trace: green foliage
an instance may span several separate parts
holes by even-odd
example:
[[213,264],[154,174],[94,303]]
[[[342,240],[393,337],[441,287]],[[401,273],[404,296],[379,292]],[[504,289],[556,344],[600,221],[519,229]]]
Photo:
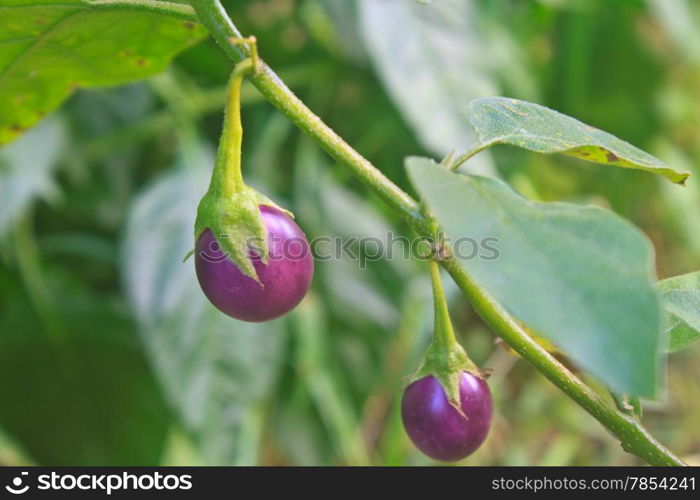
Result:
[[[455,148],[466,147],[475,138],[464,113],[454,102],[466,102],[481,95],[498,93],[498,88],[488,63],[472,48],[486,42],[476,25],[474,4],[452,0],[442,1],[430,6],[399,0],[368,0],[360,3],[361,32],[378,73],[387,87],[391,95],[425,147],[439,155],[445,155]],[[470,69],[462,75],[462,68]],[[393,19],[390,24],[385,19]]]
[[[56,187],[51,176],[56,166],[65,132],[61,123],[54,120],[47,120],[40,126],[30,132],[7,148],[0,150],[0,237],[5,234],[36,198],[52,199],[56,196]],[[35,147],[37,143],[43,144],[41,148]]]
[[6,0],[0,7],[0,144],[7,143],[53,110],[77,88],[121,84],[155,74],[163,70],[175,54],[201,39],[206,32],[198,25],[191,22],[171,19],[151,13],[104,9],[96,11],[80,0]]
[[[401,0],[366,0],[359,3],[361,18],[360,28],[370,56],[380,77],[405,118],[411,125],[425,148],[440,156],[465,148],[475,141],[474,131],[469,127],[466,110],[459,105],[481,96],[499,94],[506,83],[528,98],[534,98],[537,92],[530,72],[523,62],[523,53],[506,30],[497,32],[487,28],[485,20],[474,2],[458,0],[443,0],[427,6]],[[484,171],[493,174],[493,167],[487,155],[476,160]],[[489,57],[484,57],[481,51],[474,48],[490,46]],[[499,43],[490,43],[496,36]]]
[[669,315],[667,332],[668,336],[668,348],[671,352],[683,349],[700,337],[700,271],[691,273],[662,280],[659,284],[663,305]]
[[[60,301],[61,317],[47,329],[38,319],[31,303],[19,295],[4,305],[0,328],[0,396],[4,401],[0,408],[0,425],[16,439],[30,456],[39,463],[50,465],[81,465],[88,464],[115,465],[149,465],[159,461],[169,423],[168,415],[157,384],[151,376],[148,362],[137,341],[130,333],[133,326],[125,309],[107,301],[80,295],[69,289],[61,291],[66,297]],[[51,332],[58,328],[65,330],[70,335],[59,342],[50,340]]]
[[565,115],[537,104],[502,97],[478,98],[467,106],[469,119],[478,134],[479,142],[476,147],[481,148],[496,144],[509,144],[540,153],[560,153],[593,162],[642,170],[662,175],[674,182],[683,184],[690,174],[678,172],[651,155],[623,141],[608,133],[592,127]]
[[[642,233],[618,216],[596,207],[583,207],[562,203],[533,203],[519,196],[506,184],[496,179],[452,173],[428,159],[408,158],[406,165],[414,185],[448,237],[448,242],[469,274],[516,317],[536,332],[561,347],[578,363],[621,392],[650,396],[656,392],[660,365],[659,352],[659,306],[655,288],[652,247]],[[470,241],[478,242],[480,248],[488,237],[499,254],[495,257],[482,251],[474,257]],[[459,238],[469,238],[466,252]]]
[[[208,305],[198,289],[191,262],[180,264],[181,256],[192,247],[192,218],[214,158],[192,155],[185,145],[194,131],[214,145],[220,134],[226,82],[232,66],[215,43],[208,41],[179,54],[165,77],[113,89],[78,89],[56,114],[63,124],[53,161],[30,166],[53,141],[38,128],[4,150],[0,170],[0,221],[0,334],[3,407],[0,411],[0,460],[3,465],[77,463],[96,465],[217,463],[306,465],[337,464],[431,465],[407,441],[398,410],[403,377],[412,373],[425,350],[432,330],[429,282],[422,264],[400,257],[368,263],[365,270],[349,258],[318,263],[310,298],[286,321],[269,325],[243,325],[221,315]],[[698,98],[697,26],[676,9],[693,2],[588,0],[580,2],[455,1],[470,18],[430,12],[454,3],[442,0],[427,6],[410,1],[222,0],[244,34],[256,34],[263,58],[310,108],[402,188],[410,189],[401,163],[407,155],[441,156],[455,147],[468,148],[474,137],[463,103],[483,95],[503,94],[544,104],[612,132],[652,152],[676,170],[697,172],[700,163]],[[457,336],[477,365],[494,370],[489,381],[497,406],[492,437],[464,465],[545,465],[636,464],[610,435],[530,366],[499,345],[449,281],[444,283]],[[243,164],[247,182],[294,212],[308,236],[378,237],[410,235],[402,221],[331,161],[247,83],[243,88],[245,137]],[[574,161],[564,156],[530,155],[517,148],[495,148],[486,166],[529,198],[603,205],[638,225],[654,241],[659,276],[675,276],[699,268],[697,174],[683,187],[620,168],[569,168]],[[670,358],[663,411],[645,411],[644,424],[690,463],[698,455],[700,399],[698,341]],[[45,331],[59,325],[76,354],[72,378],[58,377],[56,356]],[[34,222],[39,267],[27,275],[17,245],[17,220]],[[379,8],[369,3],[385,4],[412,22],[405,25],[365,17]],[[29,298],[37,273],[51,282],[43,288],[59,314],[41,313],[46,298]],[[165,433],[191,438],[192,456],[178,454],[179,441],[163,443]],[[15,106],[0,75],[0,121]],[[10,0],[0,1],[0,40],[5,36]],[[87,416],[85,422],[68,414],[59,392]],[[119,10],[121,18],[151,18],[152,14]],[[177,33],[183,20],[158,18]],[[117,15],[104,5],[94,17]],[[435,81],[437,96],[420,90]],[[103,35],[134,26],[125,21]],[[89,386],[89,399],[77,394]],[[410,49],[415,65],[401,51]]]

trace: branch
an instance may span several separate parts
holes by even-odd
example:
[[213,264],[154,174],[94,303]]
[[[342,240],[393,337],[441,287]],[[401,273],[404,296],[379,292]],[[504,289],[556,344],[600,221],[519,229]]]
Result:
[[[492,330],[517,352],[532,364],[547,378],[595,418],[619,439],[624,450],[653,465],[686,465],[662,445],[644,428],[638,420],[617,410],[614,405],[602,398],[529,336],[527,332],[495,301],[469,277],[457,260],[451,258],[440,262],[457,284],[476,312]],[[261,70],[250,79],[262,95],[316,142],[336,161],[352,171],[365,185],[402,216],[419,235],[431,237],[433,233],[430,222],[421,212],[419,204],[392,182],[341,138],[292,93],[271,69],[261,61]],[[189,0],[199,19],[232,61],[239,62],[249,55],[245,47],[231,43],[231,39],[242,37],[218,0]]]

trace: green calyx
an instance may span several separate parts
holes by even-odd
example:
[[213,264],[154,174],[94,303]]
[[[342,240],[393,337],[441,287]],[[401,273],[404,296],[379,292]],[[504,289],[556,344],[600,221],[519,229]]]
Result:
[[[211,231],[219,244],[222,252],[247,276],[259,281],[250,253],[251,251],[259,257],[263,263],[268,263],[267,230],[259,206],[264,205],[272,206],[285,212],[292,218],[292,213],[282,209],[268,198],[244,183],[241,171],[241,149],[243,132],[240,115],[240,89],[245,76],[257,71],[257,56],[240,62],[234,69],[229,80],[223,129],[208,190],[199,203],[194,231],[195,243],[207,228]],[[254,38],[241,40],[254,46]],[[186,259],[194,252],[190,252],[185,258]],[[257,53],[251,48],[252,55]]]
[[259,208],[261,204],[280,208],[268,198],[250,187],[243,185],[234,193],[230,195],[221,195],[215,191],[209,190],[202,199],[198,207],[197,216],[195,224],[195,242],[207,228],[211,231],[219,244],[223,253],[247,276],[259,281],[249,251],[252,251],[259,256],[263,263],[268,263],[267,230]]
[[433,289],[435,316],[433,338],[418,369],[409,379],[409,383],[426,376],[432,375],[439,381],[443,388],[451,405],[459,412],[466,417],[468,417],[462,413],[459,390],[462,372],[466,371],[480,378],[485,378],[486,376],[469,357],[463,347],[457,342],[450,318],[440,276],[439,265],[434,261],[429,261]]

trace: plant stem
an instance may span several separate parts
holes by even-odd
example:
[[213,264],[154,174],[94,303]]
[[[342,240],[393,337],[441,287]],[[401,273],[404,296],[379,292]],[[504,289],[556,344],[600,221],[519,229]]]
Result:
[[482,151],[494,145],[493,143],[479,143],[472,145],[470,149],[460,155],[449,163],[449,170],[455,170],[459,168],[459,167],[470,159],[475,156]]
[[434,306],[434,323],[433,342],[443,348],[448,348],[458,343],[457,342],[449,315],[448,307],[445,297],[444,290],[440,274],[440,268],[434,259],[428,262],[430,273],[433,292]]
[[415,377],[421,377],[429,375],[437,378],[446,394],[449,402],[460,414],[464,416],[461,405],[460,384],[463,372],[468,372],[481,377],[483,374],[470,358],[465,350],[457,341],[449,314],[438,263],[431,259],[428,263],[431,278],[434,302],[434,328],[432,340],[426,351],[419,369]]
[[[267,65],[260,61],[259,70],[249,79],[263,96],[320,145],[337,162],[351,169],[364,185],[373,191],[386,203],[405,218],[427,230],[426,221],[421,215],[419,204],[394,184],[368,161],[341,138],[305,105],[279,78]],[[232,38],[242,38],[241,34],[233,24],[218,0],[189,0],[201,23],[207,28],[214,39],[234,62],[238,62],[250,56],[247,48],[243,45],[230,43]]]
[[245,59],[236,65],[230,77],[227,92],[224,121],[222,133],[217,154],[216,162],[211,179],[210,191],[217,192],[222,195],[232,195],[240,191],[244,186],[243,178],[241,170],[241,152],[243,131],[241,122],[240,107],[240,93],[243,80],[246,74],[253,70],[253,64],[251,59]]
[[[614,405],[604,399],[584,383],[534,340],[528,334],[508,313],[468,276],[458,261],[451,257],[441,261],[441,265],[448,271],[474,309],[491,329],[546,377],[614,434],[621,441],[623,449],[653,465],[684,465],[682,461],[654,439],[638,420],[617,410]],[[262,95],[323,148],[339,163],[348,168],[371,190],[408,221],[411,227],[421,236],[432,237],[431,225],[428,219],[422,215],[419,204],[392,182],[343,140],[293,94],[271,69],[261,61],[260,70],[250,79]],[[218,0],[189,0],[200,21],[234,62],[239,62],[249,56],[244,46],[231,44],[229,39],[242,37]]]

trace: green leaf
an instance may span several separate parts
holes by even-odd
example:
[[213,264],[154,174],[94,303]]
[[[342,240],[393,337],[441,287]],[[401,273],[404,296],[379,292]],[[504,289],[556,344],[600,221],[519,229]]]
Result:
[[53,180],[53,171],[57,163],[64,136],[64,129],[61,122],[54,120],[48,120],[16,142],[0,151],[0,238],[4,235],[15,221],[31,204],[35,199],[41,197],[47,199],[54,198],[57,193]]
[[20,294],[4,296],[0,312],[0,393],[3,403],[0,407],[0,425],[40,465],[92,465],[99,466],[151,465],[159,463],[168,428],[171,424],[167,408],[134,331],[134,325],[122,304],[106,300],[104,295],[92,296],[77,292],[74,286],[61,285],[56,291],[62,321],[68,334],[63,342],[50,342],[33,304]]
[[169,402],[176,411],[188,432],[194,439],[205,463],[221,465],[234,462],[241,422],[248,410],[268,394],[281,359],[281,351],[285,340],[282,320],[264,323],[248,323],[237,321],[221,313],[210,304],[198,285],[193,262],[181,263],[182,257],[192,246],[192,229],[199,197],[206,191],[210,173],[203,165],[214,165],[212,156],[187,151],[188,166],[180,165],[160,179],[135,200],[128,219],[123,249],[123,266],[126,289],[137,318],[155,370]]
[[659,159],[605,132],[587,125],[575,119],[540,105],[519,100],[501,97],[490,97],[473,100],[468,105],[469,119],[476,131],[479,138],[478,148],[486,147],[496,144],[509,144],[540,153],[559,153],[593,162],[641,170],[661,175],[676,183],[683,184],[690,174],[686,172],[681,173],[667,166]]
[[[483,19],[478,2],[470,0],[441,0],[429,6],[406,0],[364,0],[359,3],[362,36],[377,72],[388,92],[424,147],[436,155],[445,156],[455,149],[464,149],[474,142],[475,135],[468,122],[465,108],[454,103],[465,103],[480,96],[497,94],[500,89],[499,81],[504,81],[520,95],[536,98],[532,77],[523,62],[521,47],[514,40],[509,32],[496,30]],[[494,166],[487,155],[477,158],[481,172],[490,174]],[[483,57],[483,49],[489,46],[489,57]]]
[[662,304],[669,315],[667,331],[668,337],[668,350],[677,351],[686,347],[700,337],[700,271],[673,277],[658,282],[661,292]]
[[[650,396],[655,392],[660,371],[660,309],[654,277],[652,246],[646,237],[632,225],[610,212],[594,207],[584,207],[563,203],[535,203],[518,196],[507,184],[495,179],[453,173],[427,159],[410,157],[406,163],[413,183],[451,241],[455,254],[469,275],[512,314],[536,332],[559,346],[578,363],[616,390],[634,395]],[[458,253],[464,241],[476,241],[483,250],[485,244],[498,249],[497,257],[487,250],[470,259],[471,244]]]
[[97,11],[78,0],[4,0],[0,6],[0,144],[9,142],[55,108],[77,88],[120,84],[150,76],[163,70],[175,54],[198,41],[205,35],[205,30],[199,25],[146,12],[102,7]]

